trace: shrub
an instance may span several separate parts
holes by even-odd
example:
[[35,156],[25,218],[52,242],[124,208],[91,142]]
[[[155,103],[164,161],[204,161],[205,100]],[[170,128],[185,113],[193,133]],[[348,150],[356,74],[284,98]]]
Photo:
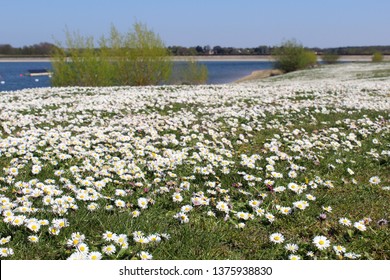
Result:
[[314,66],[317,62],[317,58],[315,53],[311,51],[305,50],[303,46],[294,40],[290,40],[283,43],[280,47],[276,48],[272,55],[276,61],[275,67],[282,70],[282,71],[289,72],[307,68],[307,67]]
[[338,60],[340,56],[338,54],[332,53],[325,53],[321,56],[321,60],[326,64],[333,64],[337,63]]
[[172,63],[171,58],[160,37],[141,23],[135,23],[132,31],[124,35],[120,34],[114,26],[112,26],[109,38],[102,37],[99,41],[99,48],[95,48],[94,37],[84,37],[77,33],[66,32],[66,47],[61,47],[56,50],[53,56],[52,62],[54,73],[52,84],[55,86],[105,86],[128,85],[154,85],[162,83],[168,80],[170,76],[172,68]]
[[374,52],[373,56],[372,57],[372,62],[382,62],[383,60],[383,54],[380,52]]

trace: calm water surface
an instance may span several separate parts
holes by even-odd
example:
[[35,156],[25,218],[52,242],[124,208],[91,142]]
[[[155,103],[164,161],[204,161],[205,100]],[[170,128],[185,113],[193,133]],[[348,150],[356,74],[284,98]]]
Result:
[[[51,79],[46,76],[35,77],[23,76],[29,69],[51,69],[51,62],[0,62],[0,91],[10,91],[28,88],[49,87],[51,86]],[[229,83],[250,74],[254,71],[259,70],[271,69],[273,66],[273,62],[245,61],[200,61],[200,63],[206,65],[208,69],[208,79],[207,84],[220,84]]]

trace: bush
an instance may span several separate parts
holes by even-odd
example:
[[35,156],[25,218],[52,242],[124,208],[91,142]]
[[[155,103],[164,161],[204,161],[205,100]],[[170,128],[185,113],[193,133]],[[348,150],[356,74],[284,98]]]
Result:
[[95,46],[93,37],[84,37],[77,33],[66,32],[66,47],[61,47],[56,50],[52,62],[54,72],[52,83],[55,86],[106,86],[129,85],[154,85],[163,83],[169,79],[172,68],[172,63],[171,58],[160,37],[144,25],[139,23],[135,23],[132,31],[124,35],[120,34],[114,26],[112,26],[109,38],[102,37],[97,48]]
[[384,57],[383,58],[383,54],[380,52],[375,52],[372,57],[372,62],[382,62]]
[[275,67],[285,72],[290,72],[298,70],[303,69],[316,65],[317,61],[317,58],[315,53],[311,51],[305,50],[303,46],[294,40],[290,40],[283,43],[280,47],[275,49],[275,50],[272,54],[276,61]]
[[333,64],[337,63],[338,60],[340,56],[338,54],[330,53],[325,53],[321,56],[321,60],[326,64]]

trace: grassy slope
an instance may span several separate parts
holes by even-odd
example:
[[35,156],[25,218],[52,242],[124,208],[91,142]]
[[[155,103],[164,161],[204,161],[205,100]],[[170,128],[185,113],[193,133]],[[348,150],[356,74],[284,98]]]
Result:
[[[331,106],[326,113],[309,105],[299,111],[279,111],[275,114],[268,112],[261,116],[254,116],[250,119],[239,119],[240,123],[249,124],[252,120],[261,123],[264,129],[247,133],[240,129],[235,133],[230,133],[231,129],[227,119],[221,119],[218,129],[232,140],[233,160],[231,175],[223,175],[217,167],[216,175],[196,175],[190,190],[181,192],[184,199],[179,205],[172,202],[172,192],[158,195],[152,191],[172,181],[178,185],[184,181],[183,177],[194,175],[192,164],[178,166],[173,172],[177,174],[177,178],[166,176],[161,184],[153,185],[147,193],[142,188],[126,187],[110,182],[102,194],[112,196],[115,188],[132,188],[133,195],[123,200],[133,205],[130,209],[108,211],[103,208],[111,202],[104,199],[97,200],[101,208],[93,212],[87,211],[85,201],[76,201],[80,209],[65,215],[71,225],[62,230],[58,236],[49,235],[45,226],[38,234],[41,240],[35,244],[27,242],[27,238],[31,233],[27,228],[13,226],[0,221],[0,237],[12,236],[12,241],[3,247],[12,247],[15,253],[11,258],[20,259],[65,259],[75,250],[66,246],[66,241],[73,232],[80,232],[86,235],[90,250],[99,251],[105,243],[102,239],[102,233],[108,230],[119,234],[124,233],[130,237],[129,248],[108,258],[134,258],[142,249],[152,253],[154,259],[286,259],[291,252],[286,251],[281,244],[274,244],[269,241],[270,233],[281,232],[286,238],[285,243],[295,243],[299,245],[298,255],[302,258],[312,258],[306,256],[307,252],[314,251],[315,257],[321,259],[338,259],[331,248],[320,252],[312,243],[313,236],[324,235],[331,241],[331,245],[342,245],[350,252],[360,254],[362,259],[390,259],[389,226],[378,226],[377,221],[390,218],[389,207],[390,192],[381,188],[390,184],[390,158],[379,153],[390,149],[389,111],[360,110],[350,109],[335,110]],[[276,154],[266,146],[272,142],[278,142],[279,150],[294,158],[290,161],[305,168],[293,179],[287,176],[291,164],[284,160],[276,160],[274,168],[285,176],[275,180],[275,186],[287,186],[291,181],[303,185],[320,178],[324,181],[330,180],[335,187],[329,188],[317,181],[318,188],[309,188],[299,195],[289,190],[276,194],[262,182],[251,186],[237,172],[246,172],[265,179],[272,179],[270,173],[265,171],[268,159]],[[356,79],[389,79],[388,71],[381,68],[366,71],[349,71],[342,77],[331,77],[332,70],[326,68],[294,73],[280,77],[276,77],[251,85],[255,87],[272,84],[283,86],[291,82],[307,83],[314,79],[323,79],[326,75],[326,82],[345,79],[349,81]],[[224,214],[215,209],[216,202],[226,198],[226,194],[218,193],[213,195],[206,192],[211,189],[204,184],[209,181],[221,183],[221,188],[229,190],[230,202],[235,210],[253,213],[247,202],[252,199],[260,199],[264,210],[275,215],[276,219],[272,224],[262,216],[245,222],[246,226],[241,229],[235,227],[240,221],[232,214],[228,221],[224,221]],[[194,192],[203,191],[210,199],[210,206],[195,207],[189,214],[189,223],[180,224],[174,217],[182,205],[189,204]],[[181,103],[171,103],[170,107],[159,110],[152,107],[148,109],[150,114],[156,112],[162,116],[174,117],[178,112],[190,111],[200,118],[194,122],[200,124],[211,116],[199,113],[200,104],[191,106]],[[132,232],[142,230],[145,234],[158,233],[169,233],[171,238],[156,245],[140,245],[131,240]],[[19,173],[15,181],[37,178],[42,181],[48,178],[59,180],[52,174],[57,168],[46,162],[41,173],[35,176],[30,173],[31,161]],[[316,197],[316,201],[309,201],[310,206],[304,211],[296,209],[288,216],[278,214],[277,205],[292,207],[293,201],[306,200],[306,193]],[[142,212],[138,218],[130,218],[130,211],[136,209],[137,199],[141,196],[155,199],[155,204]],[[316,95],[310,91],[297,91],[284,98],[293,103],[307,101],[315,103]],[[262,158],[255,164],[263,170],[253,170],[240,164],[241,154],[251,155],[259,154]],[[367,230],[361,232],[354,228],[340,225],[338,219],[345,216],[353,222],[366,219]],[[15,189],[14,185],[2,182],[2,195],[14,200],[22,196]],[[319,140],[325,144],[297,151],[290,150],[298,140],[313,142]],[[59,216],[44,210],[31,216],[50,220]],[[1,167],[8,167],[15,156],[7,157],[2,153],[0,160]],[[353,143],[348,147],[347,137],[351,132],[355,133],[361,145]],[[184,134],[178,129],[174,128],[159,134],[173,133],[177,139]],[[108,112],[100,117],[105,121],[122,117]],[[237,143],[237,134],[243,132],[249,143]],[[378,185],[370,184],[368,179],[376,175],[383,181]],[[3,138],[18,136],[19,129],[15,129],[10,135],[3,130]],[[79,162],[73,161],[60,165],[65,170]],[[32,199],[35,207],[47,209],[38,200]],[[259,102],[249,98],[244,101],[250,106]],[[332,206],[331,214],[325,212],[321,206]],[[216,218],[205,215],[209,209],[216,213]],[[332,148],[332,139],[341,144],[339,148]],[[318,218],[321,213],[326,213],[325,221]],[[347,168],[353,169],[355,175],[348,174]],[[62,177],[73,179],[69,172]],[[0,170],[0,176],[6,177],[5,171]],[[100,143],[106,147],[111,147],[111,143]],[[42,123],[41,127],[57,125]],[[66,194],[74,195],[69,190],[63,189]],[[154,178],[150,173],[147,180]],[[373,148],[379,156],[373,155]],[[188,145],[196,145],[194,140]],[[25,111],[28,116],[32,111]]]

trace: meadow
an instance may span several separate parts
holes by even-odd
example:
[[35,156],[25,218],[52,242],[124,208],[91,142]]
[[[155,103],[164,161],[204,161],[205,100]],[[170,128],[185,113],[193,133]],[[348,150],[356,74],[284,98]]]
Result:
[[0,222],[0,259],[293,259],[390,259],[390,232],[388,222],[390,214],[390,65],[386,63],[363,63],[325,66],[251,82],[225,85],[116,87],[72,87],[31,89],[0,93],[0,202],[2,218]]

